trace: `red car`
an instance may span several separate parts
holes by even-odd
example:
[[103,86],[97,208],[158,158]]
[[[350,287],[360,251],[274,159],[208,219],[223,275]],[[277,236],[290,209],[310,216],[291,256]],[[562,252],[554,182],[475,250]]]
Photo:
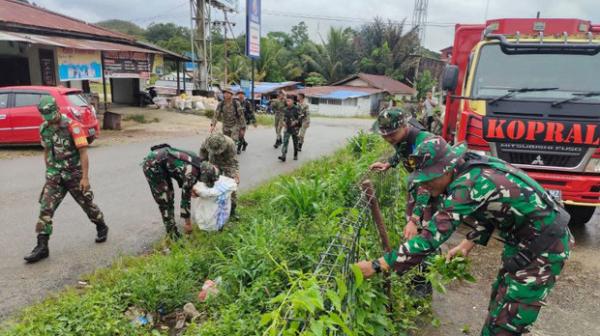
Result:
[[89,104],[81,94],[81,90],[72,88],[43,86],[16,86],[0,88],[0,144],[35,144],[40,142],[39,128],[43,121],[42,117],[38,111],[37,106],[42,96],[49,95],[54,97],[61,113],[82,124],[86,133],[89,143],[92,143],[99,134],[99,126],[94,107]]

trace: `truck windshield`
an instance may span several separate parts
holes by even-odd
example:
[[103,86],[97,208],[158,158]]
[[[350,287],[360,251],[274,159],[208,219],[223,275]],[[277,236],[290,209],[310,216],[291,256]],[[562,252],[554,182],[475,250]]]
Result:
[[[600,76],[600,54],[593,55],[543,54],[508,55],[502,52],[498,44],[490,44],[482,47],[474,76],[472,97],[493,98],[507,94],[508,90],[513,89],[532,87],[556,87],[558,90],[519,93],[512,99],[552,100],[572,98],[573,94],[597,90]],[[580,100],[580,102],[600,102],[600,97],[596,96]]]

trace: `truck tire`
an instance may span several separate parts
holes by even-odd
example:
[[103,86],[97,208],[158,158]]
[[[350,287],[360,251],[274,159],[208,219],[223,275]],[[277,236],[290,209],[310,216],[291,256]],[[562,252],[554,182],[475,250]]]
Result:
[[89,145],[90,143],[90,145],[95,141],[96,137],[94,136],[89,136],[91,137],[87,137],[87,141]]
[[586,206],[580,206],[566,205],[565,207],[571,217],[569,224],[575,226],[585,225],[591,219],[594,214],[596,207]]

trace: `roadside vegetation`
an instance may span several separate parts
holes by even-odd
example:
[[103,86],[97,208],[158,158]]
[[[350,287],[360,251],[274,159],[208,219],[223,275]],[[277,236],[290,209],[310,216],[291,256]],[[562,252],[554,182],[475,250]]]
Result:
[[[332,238],[342,230],[340,223],[358,219],[358,209],[352,207],[360,195],[357,183],[368,176],[374,183],[393,246],[397,246],[404,223],[404,175],[397,170],[384,174],[365,174],[368,165],[383,155],[388,148],[379,137],[362,133],[349,140],[349,145],[332,156],[309,163],[291,175],[278,178],[241,197],[240,220],[226,225],[224,231],[216,233],[197,232],[175,244],[164,241],[158,242],[154,252],[143,256],[119,258],[114,265],[83,278],[80,288],[71,288],[23,311],[16,319],[3,326],[0,335],[311,335],[394,335],[411,333],[420,324],[438,323],[431,315],[429,300],[411,298],[407,277],[391,276],[393,292],[391,301],[384,293],[382,276],[366,282],[356,268],[344,275],[336,271],[329,280],[314,275],[315,267]],[[336,262],[344,262],[346,258],[374,258],[381,255],[381,248],[373,225],[369,218],[360,231],[359,243],[351,255],[339,254]],[[447,265],[441,256],[433,260],[433,270],[429,277],[440,291],[449,280],[469,278],[464,259]],[[165,321],[190,301],[201,314],[177,332]],[[220,279],[217,293],[201,303],[197,296],[206,279]],[[145,311],[151,322],[135,323],[127,314],[134,306],[137,311]]]

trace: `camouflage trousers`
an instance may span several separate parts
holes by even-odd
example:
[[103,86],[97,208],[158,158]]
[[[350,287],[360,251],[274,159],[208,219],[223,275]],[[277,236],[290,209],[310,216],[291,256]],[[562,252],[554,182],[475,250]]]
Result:
[[39,198],[40,208],[40,212],[38,221],[36,225],[36,232],[47,235],[51,235],[53,227],[53,215],[68,191],[71,195],[84,211],[92,223],[99,225],[104,225],[104,217],[102,212],[93,201],[93,192],[90,190],[84,192],[80,187],[81,175],[80,171],[74,172],[65,172],[51,176],[46,176],[46,181]]
[[174,207],[174,190],[171,178],[163,170],[159,165],[152,164],[151,160],[143,162],[143,171],[149,185],[153,197],[159,208],[163,223],[168,230],[176,226]]
[[[494,335],[519,335],[528,332],[528,327],[534,323],[545,300],[555,284],[556,278],[560,273],[569,254],[570,234],[566,233],[561,239],[557,239],[556,243],[550,248],[550,252],[543,253],[524,269],[513,274],[501,269],[492,287],[491,299],[488,309],[488,315],[484,326],[481,335],[485,336]],[[503,258],[508,258],[519,251],[514,247],[506,245],[503,254]],[[551,250],[564,251],[563,253],[552,253]]]
[[302,143],[304,142],[304,138],[307,130],[308,127],[309,129],[310,123],[308,122],[303,122],[303,123],[300,129],[298,134],[299,142]]
[[227,127],[224,125],[222,129],[223,134],[231,138],[235,142],[236,146],[240,140],[240,132],[241,128],[238,126]]
[[293,144],[295,154],[297,152],[298,144],[298,135],[299,129],[297,128],[286,128],[286,129],[283,136],[282,155],[286,156],[288,150],[289,140],[291,136]]
[[283,115],[281,114],[276,113],[274,116],[274,126],[276,134],[276,139],[280,141],[282,140],[283,119]]

